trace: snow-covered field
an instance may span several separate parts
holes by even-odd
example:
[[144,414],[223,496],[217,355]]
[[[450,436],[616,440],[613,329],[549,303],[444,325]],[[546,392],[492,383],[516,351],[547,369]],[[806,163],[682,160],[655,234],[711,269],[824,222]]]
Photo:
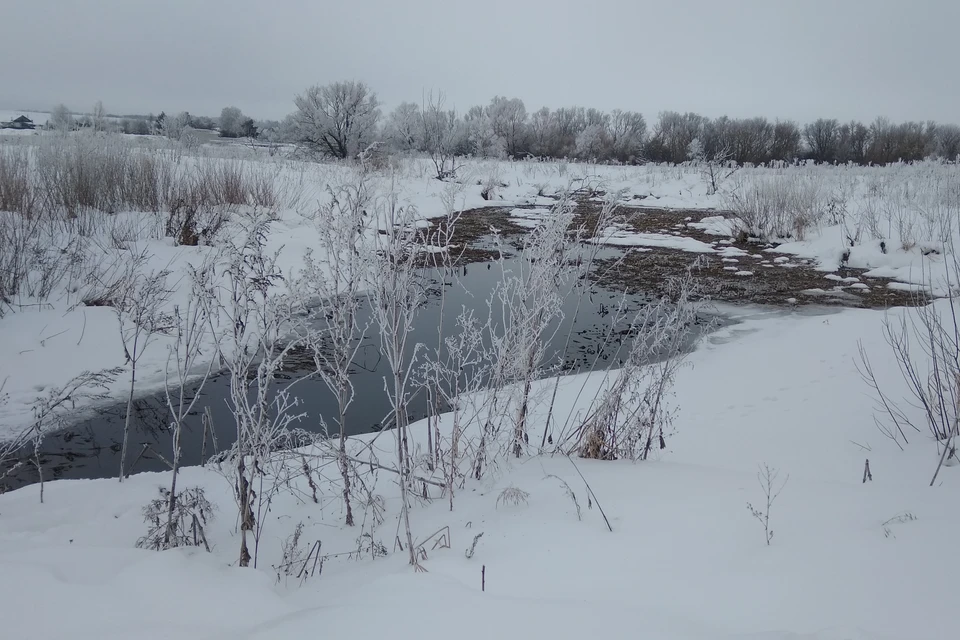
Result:
[[[873,423],[873,401],[865,392],[854,365],[860,338],[893,388],[898,375],[880,334],[881,312],[847,310],[830,314],[752,313],[739,326],[711,337],[677,380],[677,433],[658,460],[640,463],[576,460],[595,497],[564,457],[537,457],[510,462],[485,482],[467,482],[450,512],[445,498],[414,507],[411,516],[417,541],[449,526],[451,549],[427,547],[426,573],[413,572],[401,551],[384,558],[333,556],[303,585],[294,577],[275,580],[282,542],[303,521],[302,547],[321,540],[324,555],[355,551],[366,533],[392,551],[397,534],[398,498],[391,476],[382,473],[374,491],[384,497],[383,523],[373,528],[369,512],[354,528],[344,527],[336,488],[322,483],[315,504],[301,478],[302,500],[284,493],[267,516],[258,570],[237,569],[236,512],[228,483],[212,469],[186,468],[181,483],[202,485],[219,510],[208,531],[213,553],[183,549],[158,553],[132,548],[145,529],[140,510],[168,477],[142,473],[122,485],[110,480],[49,483],[41,506],[36,485],[0,497],[0,562],[4,576],[0,604],[8,637],[97,639],[124,638],[296,638],[318,633],[358,637],[577,638],[599,635],[614,638],[797,640],[941,640],[956,637],[951,587],[960,566],[951,544],[960,520],[956,507],[957,471],[948,468],[934,488],[926,486],[935,463],[934,447],[920,438],[903,452],[881,437]],[[771,510],[772,544],[765,545],[763,527],[746,509],[765,500],[755,473],[763,462],[777,468],[787,482]],[[509,486],[530,494],[518,504],[506,504],[499,496]],[[381,461],[390,460],[391,437],[376,442]],[[869,459],[874,481],[861,483],[865,458]],[[561,484],[561,478],[575,494],[582,518]],[[40,619],[32,612],[40,599],[49,613]],[[602,507],[614,531],[608,532],[598,507]],[[464,556],[480,532],[472,559]]]
[[[935,640],[957,637],[950,587],[960,567],[951,543],[960,515],[956,509],[956,468],[946,468],[929,488],[939,451],[925,432],[912,434],[904,451],[882,435],[875,422],[876,401],[858,371],[860,340],[883,391],[897,399],[907,392],[897,363],[883,336],[883,312],[855,310],[808,311],[726,308],[740,322],[707,338],[676,376],[674,433],[652,459],[636,463],[547,456],[499,459],[481,479],[466,478],[453,503],[428,481],[409,512],[415,541],[425,544],[418,573],[395,546],[402,538],[395,443],[391,433],[354,439],[351,449],[369,465],[367,502],[354,504],[358,525],[344,527],[342,489],[336,469],[294,476],[257,520],[263,529],[256,570],[237,567],[239,538],[234,488],[215,467],[183,469],[179,487],[200,486],[218,510],[206,529],[211,554],[194,547],[155,552],[134,548],[147,529],[141,511],[169,474],[139,474],[126,481],[61,481],[32,486],[0,496],[0,602],[5,636],[47,638],[294,638],[316,633],[372,637],[627,637],[762,640]],[[549,216],[552,198],[567,188],[617,195],[623,209],[642,215],[644,207],[736,211],[740,222],[711,215],[698,224],[718,238],[717,246],[673,235],[635,234],[617,222],[592,239],[604,244],[726,255],[718,240],[744,231],[783,241],[774,252],[813,259],[826,273],[850,265],[943,295],[952,291],[960,184],[956,166],[928,163],[908,166],[743,168],[712,195],[699,166],[620,167],[567,163],[469,161],[454,182],[438,182],[426,160],[405,159],[373,179],[378,192],[390,192],[422,221],[456,210],[502,205],[521,226],[536,227]],[[45,398],[83,371],[116,370],[103,398],[73,399],[66,405],[74,418],[95,403],[118,402],[129,392],[130,370],[121,335],[130,315],[90,303],[131,264],[139,274],[166,272],[162,313],[187,306],[190,270],[216,257],[216,244],[236,240],[268,216],[266,245],[284,276],[295,276],[331,226],[318,212],[330,197],[328,186],[356,180],[353,168],[298,161],[237,146],[217,145],[184,151],[148,141],[128,141],[137,154],[156,155],[182,176],[229,166],[271,186],[273,206],[234,205],[211,246],[181,246],[165,232],[168,211],[89,211],[45,222],[24,280],[0,302],[0,436],[11,438],[31,427]],[[579,422],[611,372],[563,378],[552,420]],[[174,338],[158,332],[137,361],[136,394],[163,387]],[[277,575],[281,546],[302,522],[299,563],[323,573],[305,580]],[[778,468],[781,493],[770,509],[771,539],[746,505],[765,510],[758,465]],[[70,269],[50,269],[45,258],[58,253],[80,256]],[[547,417],[542,401],[529,415],[530,433],[541,433]],[[23,230],[21,213],[0,212],[3,228]],[[536,382],[533,397],[548,396],[554,380]],[[921,410],[905,405],[908,417],[923,426]],[[938,300],[935,309],[948,318],[952,300]],[[17,138],[11,147],[31,149],[34,138]],[[365,234],[376,238],[377,217],[373,215]],[[420,423],[411,430],[421,442],[427,427]],[[915,312],[892,309],[891,319]],[[38,619],[37,601],[50,611]],[[864,482],[866,459],[873,478]]]

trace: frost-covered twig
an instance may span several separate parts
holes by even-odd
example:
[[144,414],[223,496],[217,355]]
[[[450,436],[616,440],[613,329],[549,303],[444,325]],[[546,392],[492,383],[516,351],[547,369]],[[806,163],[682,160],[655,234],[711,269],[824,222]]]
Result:
[[747,507],[751,514],[755,518],[763,525],[766,544],[771,545],[774,532],[770,525],[770,516],[772,505],[780,494],[789,479],[789,475],[776,487],[779,474],[779,470],[764,464],[757,473],[758,480],[765,496],[765,507],[761,510],[756,508],[748,501]]
[[349,463],[346,452],[347,428],[347,411],[354,398],[354,387],[350,375],[354,360],[368,328],[357,319],[364,301],[361,295],[366,276],[364,249],[364,232],[369,222],[367,210],[371,207],[375,195],[371,175],[365,172],[358,172],[335,188],[328,187],[329,202],[321,206],[317,214],[318,223],[324,228],[319,235],[321,254],[316,258],[308,251],[299,286],[317,300],[313,312],[322,323],[321,329],[306,331],[306,341],[313,354],[317,375],[336,399],[337,413],[334,419],[339,436],[339,449],[337,453],[343,486],[343,496],[346,514],[344,523],[353,527],[354,520],[350,496],[351,491]]

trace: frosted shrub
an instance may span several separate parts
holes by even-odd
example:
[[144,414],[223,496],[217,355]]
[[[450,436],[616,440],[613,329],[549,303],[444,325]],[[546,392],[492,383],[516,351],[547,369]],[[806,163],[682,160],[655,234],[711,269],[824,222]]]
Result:
[[[210,547],[206,536],[205,527],[214,517],[215,506],[208,501],[202,488],[198,487],[187,488],[177,494],[173,501],[167,488],[160,487],[159,497],[148,503],[143,510],[144,519],[148,526],[148,533],[137,541],[136,546],[140,548],[159,550],[188,546],[203,546],[209,553]],[[168,520],[170,504],[175,505],[172,514],[172,520]]]
[[608,460],[622,459],[645,460],[655,448],[663,450],[674,413],[669,402],[676,373],[684,361],[681,350],[691,331],[699,309],[693,286],[693,276],[689,274],[675,285],[674,301],[664,298],[641,309],[631,322],[632,339],[629,352],[620,369],[593,403],[587,418],[577,431],[575,449],[581,457]]
[[32,214],[35,194],[30,178],[30,167],[29,154],[25,148],[6,145],[0,145],[0,212],[17,212],[28,216]]
[[80,208],[90,208],[113,213],[122,207],[128,173],[127,168],[131,164],[132,148],[120,138],[108,135],[81,132],[72,135],[41,138],[41,142],[37,149],[37,169],[40,189],[49,211],[65,210],[68,214],[75,214]]
[[504,489],[499,495],[497,499],[497,507],[504,505],[520,506],[528,504],[530,494],[527,492],[515,486],[511,486]]
[[737,215],[743,232],[762,239],[792,238],[803,241],[807,230],[818,226],[823,218],[826,204],[819,185],[811,177],[792,174],[775,176],[767,181],[756,176],[751,184],[742,179],[727,195],[727,207]]

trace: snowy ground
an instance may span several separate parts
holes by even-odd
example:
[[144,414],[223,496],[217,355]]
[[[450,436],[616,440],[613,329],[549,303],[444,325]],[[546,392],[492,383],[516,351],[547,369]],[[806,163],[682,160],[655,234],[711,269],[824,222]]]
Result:
[[36,126],[40,126],[46,123],[51,113],[48,112],[24,111],[8,110],[0,110],[0,122],[8,122],[23,115],[31,119]]
[[[918,435],[904,453],[880,435],[873,422],[873,403],[856,372],[857,339],[862,339],[884,384],[897,391],[898,374],[881,335],[881,312],[848,310],[815,314],[744,310],[742,323],[711,337],[680,372],[676,388],[677,430],[658,460],[643,463],[576,461],[613,527],[611,534],[573,465],[565,458],[528,458],[511,463],[484,483],[468,483],[449,512],[445,498],[412,509],[416,540],[449,526],[452,548],[428,550],[427,573],[414,573],[400,551],[379,559],[329,557],[319,578],[275,582],[281,542],[303,521],[305,545],[321,540],[324,554],[355,550],[361,527],[344,528],[336,487],[321,484],[319,504],[283,495],[267,518],[258,570],[236,568],[235,508],[227,482],[211,469],[186,469],[180,485],[202,484],[220,512],[208,532],[214,552],[180,550],[158,553],[133,548],[145,530],[140,511],[168,476],[142,473],[122,485],[110,480],[49,482],[42,506],[35,485],[0,497],[0,605],[6,637],[98,639],[127,638],[300,638],[318,633],[356,637],[480,638],[497,637],[788,640],[938,640],[957,637],[951,586],[960,567],[952,543],[960,518],[956,509],[957,469],[945,469],[936,487],[927,486],[935,464],[935,448]],[[764,500],[755,471],[765,462],[790,478],[771,510],[772,545],[765,545],[763,529],[745,507]],[[385,497],[385,523],[372,530],[367,513],[362,528],[391,550],[398,525],[398,498],[390,475],[381,475],[376,491]],[[527,503],[505,504],[497,498],[507,486],[529,492]],[[376,442],[381,461],[390,460],[391,435]],[[557,479],[562,477],[576,495],[583,519]],[[865,458],[869,458],[874,481],[861,483]],[[472,559],[464,557],[476,534],[482,532]],[[50,613],[38,620],[37,601]],[[579,387],[582,377],[564,383]],[[564,412],[578,407],[568,399]]]
[[[884,389],[896,398],[904,394],[900,373],[881,334],[882,312],[846,310],[821,314],[732,308],[742,322],[711,336],[678,374],[676,433],[656,460],[643,463],[576,461],[595,497],[567,458],[534,457],[508,463],[458,492],[452,513],[445,498],[416,505],[411,515],[418,542],[448,526],[452,548],[427,549],[426,574],[409,569],[404,553],[348,558],[366,532],[390,551],[398,534],[399,496],[390,473],[379,474],[375,492],[384,499],[384,521],[373,527],[373,509],[357,508],[361,525],[345,528],[337,483],[319,479],[317,504],[299,480],[298,494],[282,493],[266,518],[258,570],[237,568],[238,537],[232,488],[214,469],[185,469],[179,486],[202,485],[219,512],[208,530],[212,553],[179,549],[158,554],[133,547],[145,530],[141,509],[169,479],[165,474],[140,474],[127,481],[64,481],[47,483],[42,506],[37,485],[0,496],[0,605],[5,637],[96,639],[125,638],[296,638],[319,634],[359,637],[588,637],[757,640],[938,640],[957,637],[951,587],[960,565],[952,546],[956,511],[957,468],[946,468],[930,488],[937,448],[920,433],[902,453],[874,424],[874,403],[857,370],[858,340],[862,340]],[[812,258],[828,273],[844,262],[915,284],[927,284],[930,269],[946,274],[956,227],[942,224],[955,215],[956,167],[925,164],[911,167],[742,169],[730,189],[788,180],[818,187],[804,196],[823,210],[820,219],[775,252]],[[457,185],[436,181],[427,161],[404,160],[393,183],[401,201],[424,219],[444,214],[444,199],[460,208],[538,206],[514,212],[520,224],[536,224],[551,196],[566,188],[620,192],[624,206],[720,210],[727,204],[724,193],[710,195],[698,167],[606,167],[561,163],[470,161]],[[36,399],[81,371],[121,367],[110,400],[121,399],[129,379],[114,310],[78,304],[90,283],[61,282],[44,301],[17,294],[0,320],[0,429],[7,437],[29,425]],[[230,155],[270,173],[283,196],[268,237],[286,275],[295,272],[326,227],[314,214],[328,184],[344,178],[350,169],[258,155],[242,146],[214,145],[177,161],[188,163]],[[106,257],[146,251],[146,269],[169,269],[174,284],[211,249],[176,246],[161,234],[163,211],[91,215],[83,240]],[[282,542],[303,521],[306,546],[320,539],[325,559],[322,577],[275,580]],[[665,237],[635,237],[614,225],[597,239],[620,244],[718,251],[736,226],[712,214],[699,224],[718,238],[717,247]],[[746,506],[764,501],[756,473],[766,463],[790,477],[771,511],[772,545]],[[162,386],[169,338],[157,337],[139,362],[139,394]],[[578,415],[604,374],[564,379],[559,415]],[[392,435],[386,432],[373,445],[382,464],[391,465]],[[498,496],[510,486],[530,494],[518,504],[505,504]],[[239,213],[223,233],[239,233],[246,219]],[[183,303],[186,293],[176,286],[167,307]],[[553,474],[567,483],[577,497],[572,501]],[[868,457],[874,480],[861,482]],[[482,531],[472,559],[463,554]],[[535,434],[542,407],[530,417]]]

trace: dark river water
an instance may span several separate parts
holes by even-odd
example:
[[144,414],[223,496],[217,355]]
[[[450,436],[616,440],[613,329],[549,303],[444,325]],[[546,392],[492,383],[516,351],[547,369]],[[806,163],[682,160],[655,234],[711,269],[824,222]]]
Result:
[[[605,345],[611,332],[611,314],[624,300],[622,292],[611,291],[581,282],[567,287],[562,320],[555,322],[545,361],[552,375],[618,366],[624,345],[616,339]],[[93,415],[46,437],[39,452],[44,479],[115,477],[119,471],[119,458],[126,402],[98,409]],[[481,320],[488,316],[487,299],[502,276],[499,266],[482,263],[460,267],[455,276],[434,270],[428,272],[433,294],[420,310],[409,343],[423,342],[433,351],[438,343],[438,326],[448,333],[456,331],[456,320],[464,307],[472,309]],[[229,375],[219,374],[208,380],[189,420],[182,442],[184,465],[194,465],[231,446],[236,436],[229,404]],[[359,350],[352,377],[356,395],[347,415],[348,431],[351,435],[390,427],[384,422],[391,410],[384,389],[384,375],[389,371],[385,359],[381,358],[376,327],[371,327]],[[163,393],[138,398],[134,404],[134,417],[126,467],[132,472],[167,470],[172,447],[167,427],[169,420]],[[301,401],[296,410],[307,414],[295,427],[322,433],[319,416],[325,416],[333,429],[336,400],[320,379],[309,375],[306,368],[279,377],[278,387],[296,382],[290,393]],[[32,459],[3,480],[9,489],[38,481],[38,473]],[[427,398],[418,393],[408,406],[412,421],[426,416]],[[699,318],[686,347],[691,349],[702,334],[702,327],[717,325],[715,316]],[[631,316],[649,300],[638,295],[626,298],[626,316]],[[205,408],[212,417],[213,434],[202,427]],[[445,289],[443,306],[438,291]],[[627,330],[627,322],[616,329]],[[363,316],[369,317],[369,309],[364,309]],[[564,351],[569,334],[569,348]]]

